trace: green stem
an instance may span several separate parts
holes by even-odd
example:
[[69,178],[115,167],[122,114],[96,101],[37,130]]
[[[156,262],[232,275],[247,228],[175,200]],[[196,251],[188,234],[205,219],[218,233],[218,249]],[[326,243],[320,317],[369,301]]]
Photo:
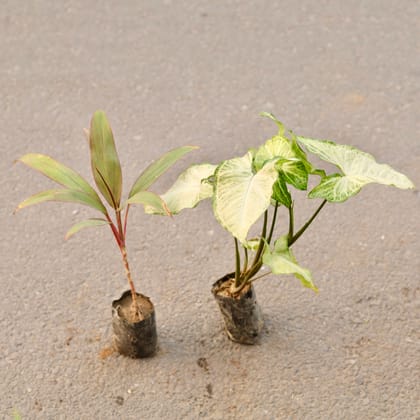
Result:
[[258,279],[267,275],[272,274],[269,272],[264,274],[257,277],[253,277],[254,275],[258,273],[258,272],[262,266],[262,261],[259,262],[259,263],[254,266],[252,272],[254,274],[250,275],[248,274],[244,280],[240,283],[238,287],[234,287],[231,291],[233,295],[240,293],[245,286],[250,283]]
[[278,202],[276,202],[273,215],[272,222],[268,238],[267,239],[268,245],[269,243],[270,245],[274,230],[274,229],[276,222],[277,213],[278,207]]
[[250,283],[262,278],[267,276],[271,274],[272,274],[270,270],[269,272],[262,274],[249,280]]
[[123,228],[124,239],[126,236],[127,224],[128,218],[128,214],[130,206],[130,204],[127,204],[127,205],[124,217],[124,230]]
[[244,247],[244,258],[245,256],[244,261],[243,268],[242,272],[246,272],[248,267],[248,249]]
[[256,253],[250,269],[243,279],[244,283],[248,282],[248,280],[252,278],[260,269],[262,265],[262,254],[264,250],[265,246],[267,229],[268,209],[264,213],[264,219],[259,246]]
[[265,245],[266,236],[267,224],[267,219],[268,213],[267,209],[264,213],[264,218],[262,231],[259,246],[253,261],[252,266],[256,265],[260,259]]
[[260,256],[260,260],[254,264],[248,272],[244,280],[244,282],[248,282],[249,281],[258,273],[261,268],[263,264],[262,262],[262,258]]
[[236,262],[235,269],[235,279],[234,286],[235,288],[239,287],[240,281],[240,258],[238,242],[237,238],[234,238],[235,246],[235,264]]
[[[260,269],[262,265],[262,260],[261,256],[265,246],[267,227],[268,209],[264,213],[264,218],[260,241],[259,246],[251,266],[248,272],[244,272],[244,276],[240,276],[237,271],[235,275],[235,282],[231,291],[232,295],[237,294],[247,285],[250,280]],[[237,260],[236,259],[236,271],[240,267],[240,260],[238,266],[238,257],[239,253],[238,248],[238,243],[235,237],[235,244]]]
[[234,295],[232,296],[239,294],[242,290],[248,283],[248,281],[243,280],[236,288],[235,284],[234,286],[230,291],[231,295]]
[[293,201],[288,209],[289,211],[289,223],[288,240],[289,245],[291,240],[292,240],[294,233],[294,216],[293,205]]
[[316,217],[327,202],[327,200],[324,200],[312,216],[302,227],[290,240],[289,238],[288,245],[289,247],[299,239],[299,238],[305,231],[310,225]]

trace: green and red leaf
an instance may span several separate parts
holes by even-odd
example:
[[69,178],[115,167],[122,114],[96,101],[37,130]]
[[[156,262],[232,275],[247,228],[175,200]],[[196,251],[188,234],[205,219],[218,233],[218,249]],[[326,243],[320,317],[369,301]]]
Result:
[[107,212],[101,201],[96,200],[92,195],[88,194],[83,191],[78,190],[60,189],[51,189],[53,190],[48,190],[35,194],[21,202],[17,207],[15,211],[19,210],[26,207],[43,202],[50,201],[69,202],[81,204],[91,207],[99,211],[105,215],[107,214]]
[[115,209],[119,209],[122,191],[122,176],[121,167],[114,140],[113,134],[105,113],[102,111],[96,111],[92,118],[89,133],[89,139],[91,155],[91,163],[92,171],[96,185],[110,206]]
[[170,151],[166,153],[161,157],[157,160],[150,164],[140,175],[135,182],[129,194],[129,198],[130,198],[139,192],[147,189],[164,173],[175,163],[186,154],[199,147],[193,146],[183,146]]
[[171,215],[171,214],[164,200],[158,195],[152,192],[146,191],[139,191],[127,200],[127,204],[141,204],[152,213]]
[[110,224],[110,222],[104,219],[96,218],[91,218],[79,222],[72,226],[67,232],[65,236],[66,241],[68,239],[76,233],[85,228],[90,227],[101,226],[105,225]]
[[72,169],[57,161],[49,156],[36,153],[29,153],[16,160],[40,172],[57,183],[70,189],[83,191],[86,193],[99,198],[96,192],[84,178]]

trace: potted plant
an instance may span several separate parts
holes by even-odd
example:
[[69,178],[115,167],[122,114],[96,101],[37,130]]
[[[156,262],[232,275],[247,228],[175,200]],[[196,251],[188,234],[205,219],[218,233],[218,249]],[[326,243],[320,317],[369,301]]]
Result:
[[[291,248],[307,229],[327,203],[340,203],[357,194],[364,185],[371,183],[390,185],[403,189],[414,188],[413,184],[406,176],[383,164],[378,164],[372,156],[353,147],[332,142],[296,136],[271,114],[263,113],[278,125],[279,132],[259,147],[250,150],[243,156],[223,161],[217,165],[207,164],[193,165],[180,175],[174,184],[162,197],[171,212],[175,214],[185,208],[195,207],[202,199],[211,199],[215,218],[233,237],[235,261],[235,270],[214,283],[212,291],[223,315],[227,334],[233,341],[250,344],[255,343],[263,325],[261,312],[256,300],[253,282],[270,274],[293,274],[304,286],[317,291],[310,271],[298,264]],[[300,228],[295,228],[293,189],[307,191],[309,177],[318,177],[319,183],[308,193],[308,198],[322,200],[317,209]],[[337,167],[338,171],[328,176],[323,169],[314,168],[302,146],[309,152]],[[288,217],[285,232],[275,236],[275,228],[282,208]],[[249,231],[257,222],[260,226],[257,238],[248,238]],[[269,268],[268,272],[259,274],[263,264]],[[160,211],[148,206],[147,212]]]
[[64,187],[57,189],[52,189],[35,194],[19,204],[16,210],[35,204],[48,201],[72,202],[88,206],[100,212],[102,217],[80,221],[69,229],[66,235],[66,239],[82,229],[88,227],[108,225],[120,251],[129,288],[120,298],[112,302],[112,320],[115,347],[120,353],[134,358],[151,356],[157,349],[157,336],[154,305],[148,297],[137,292],[133,281],[128,259],[126,246],[127,224],[130,206],[134,204],[143,204],[162,214],[171,214],[163,199],[148,189],[163,173],[185,154],[197,148],[193,146],[179,147],[165,154],[146,168],[135,181],[125,201],[122,200],[122,171],[111,128],[104,111],[96,111],[91,120],[90,128],[87,133],[89,139],[91,168],[93,177],[100,194],[78,173],[48,156],[41,154],[29,153],[17,160],[38,171]]

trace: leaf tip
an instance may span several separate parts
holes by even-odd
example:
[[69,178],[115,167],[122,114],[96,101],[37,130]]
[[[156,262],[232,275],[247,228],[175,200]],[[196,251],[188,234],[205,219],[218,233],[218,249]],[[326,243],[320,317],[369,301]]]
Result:
[[20,163],[24,163],[25,165],[25,158],[30,154],[26,154],[22,156],[19,156],[21,157],[15,159],[13,162],[13,164]]
[[15,209],[14,209],[12,214],[14,215],[15,214],[25,206],[22,206],[22,203],[24,202],[20,203],[19,203]]
[[167,205],[167,204],[162,198],[163,207],[166,212],[167,216],[171,216],[169,217],[173,218],[173,214],[172,213]]
[[273,114],[269,112],[265,111],[261,111],[259,114],[259,116],[263,117],[267,117],[272,119],[275,118]]
[[105,111],[100,109],[99,109],[97,110],[93,113],[93,114],[92,118],[99,117],[104,117],[105,115]]
[[68,240],[72,237],[73,237],[76,232],[74,230],[73,232],[71,228],[69,231],[67,231],[64,237],[65,242],[66,241]]

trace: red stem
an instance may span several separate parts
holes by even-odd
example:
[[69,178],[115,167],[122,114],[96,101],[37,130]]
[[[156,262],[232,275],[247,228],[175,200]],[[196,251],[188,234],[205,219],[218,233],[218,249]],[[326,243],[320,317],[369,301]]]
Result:
[[119,236],[121,240],[122,246],[125,247],[125,237],[123,227],[122,225],[121,214],[120,210],[116,210],[115,212],[117,223],[118,228]]
[[121,240],[120,235],[115,225],[112,220],[108,214],[105,215],[109,223],[113,234],[116,241],[120,249],[123,245],[122,241]]
[[127,214],[125,215],[124,228],[121,219],[121,213],[118,209],[115,212],[118,229],[110,217],[108,213],[105,216],[109,223],[114,236],[121,253],[123,261],[123,263],[130,289],[132,298],[132,309],[134,316],[141,318],[142,314],[140,309],[137,304],[137,293],[132,279],[131,272],[128,261],[127,252],[125,246],[125,234],[127,223]]
[[126,274],[130,288],[132,299],[132,309],[134,313],[141,313],[140,309],[137,304],[137,295],[133,280],[132,280],[130,267],[129,266],[127,254],[125,247],[124,246],[120,248],[123,260],[123,262]]
[[132,279],[130,267],[129,266],[127,253],[125,245],[125,235],[127,219],[127,212],[125,216],[124,224],[123,226],[121,215],[121,210],[116,210],[115,212],[118,228],[119,237],[121,242],[120,248],[123,260],[123,262],[132,297],[132,309],[133,313],[139,316],[141,315],[141,311],[137,304],[137,293]]

